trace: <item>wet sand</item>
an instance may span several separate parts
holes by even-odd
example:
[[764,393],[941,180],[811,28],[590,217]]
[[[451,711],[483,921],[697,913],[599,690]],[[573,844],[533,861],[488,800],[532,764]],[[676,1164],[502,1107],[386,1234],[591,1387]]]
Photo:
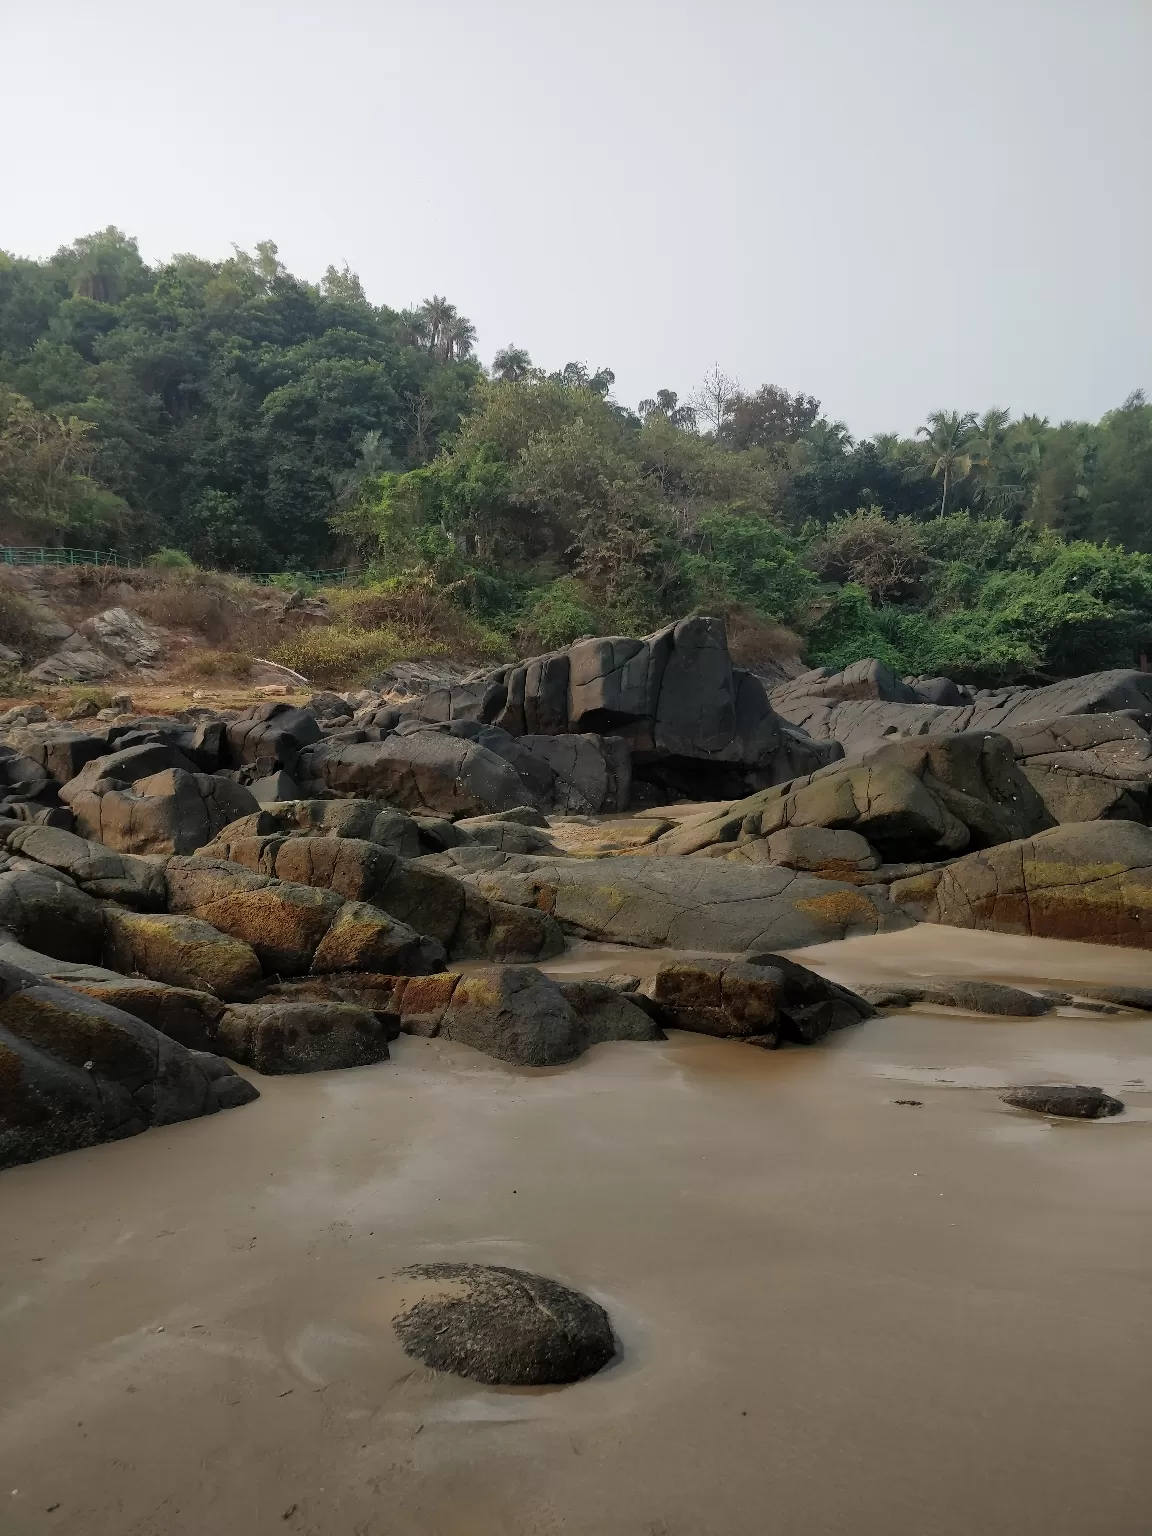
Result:
[[[1135,1536],[1150,1529],[1147,1427],[1152,1398],[1149,1268],[1152,1257],[1152,1018],[1129,1014],[1002,1021],[916,1009],[879,1018],[812,1049],[772,1053],[678,1033],[662,1045],[608,1044],[561,1071],[515,1071],[453,1044],[401,1039],[390,1063],[350,1072],[260,1081],[262,1100],[244,1109],[0,1174],[0,1532],[100,1536],[266,1536],[568,1536]],[[401,1353],[389,1329],[398,1266],[424,1259],[479,1259],[535,1268],[587,1290],[611,1310],[623,1356],[593,1380],[553,1392],[498,1391],[426,1372]],[[797,952],[797,957],[847,981],[964,973],[1025,982],[1147,980],[1146,954],[925,928]],[[1130,1112],[1107,1122],[1053,1123],[1001,1105],[995,1086],[1040,1080],[1096,1082],[1126,1100]],[[585,946],[559,965],[630,970],[645,952]]]

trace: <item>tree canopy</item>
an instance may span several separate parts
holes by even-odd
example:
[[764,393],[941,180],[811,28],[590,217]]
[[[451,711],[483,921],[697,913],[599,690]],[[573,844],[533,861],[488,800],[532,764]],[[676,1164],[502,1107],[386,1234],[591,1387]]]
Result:
[[691,399],[662,387],[631,411],[613,397],[613,369],[574,360],[549,373],[511,342],[481,366],[474,325],[440,294],[406,310],[373,305],[355,271],[331,265],[317,284],[288,273],[272,241],[214,262],[184,253],[150,267],[131,238],[111,226],[38,261],[0,254],[0,515],[5,543],[73,543],[129,551],[181,550],[201,564],[243,570],[303,570],[359,559],[369,577],[386,585],[421,582],[522,647],[558,645],[594,629],[638,632],[703,607],[798,632],[811,659],[837,663],[876,653],[904,672],[946,671],[989,680],[1049,676],[1088,665],[1127,664],[1152,641],[1152,407],[1139,390],[1097,422],[1053,422],[1001,408],[933,411],[918,433],[857,439],[811,395],[768,383],[749,390],[714,366]]

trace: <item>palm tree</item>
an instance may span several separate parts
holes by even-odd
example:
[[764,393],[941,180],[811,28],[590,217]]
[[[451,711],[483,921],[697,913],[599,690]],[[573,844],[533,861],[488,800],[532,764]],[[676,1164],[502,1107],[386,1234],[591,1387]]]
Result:
[[463,361],[472,355],[476,337],[476,330],[473,324],[465,317],[455,312],[454,307],[448,306],[454,310],[443,331],[441,351],[445,361]]
[[693,405],[679,405],[679,397],[676,391],[665,389],[659,389],[654,398],[640,400],[637,413],[644,422],[651,416],[663,416],[672,426],[688,431],[695,430],[697,413]]
[[494,377],[506,382],[517,383],[525,381],[532,374],[532,363],[529,353],[524,349],[510,344],[497,352],[493,360],[492,373]]
[[933,476],[942,478],[943,488],[939,516],[944,517],[950,489],[956,478],[964,478],[971,470],[972,460],[968,450],[976,425],[976,415],[971,412],[966,413],[937,411],[930,414],[926,425],[918,429],[918,435],[925,438]]

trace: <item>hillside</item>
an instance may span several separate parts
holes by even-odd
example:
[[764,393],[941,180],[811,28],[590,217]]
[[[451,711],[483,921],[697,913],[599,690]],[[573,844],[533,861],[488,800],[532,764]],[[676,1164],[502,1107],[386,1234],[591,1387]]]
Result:
[[[200,651],[173,665],[243,681],[245,659],[270,651],[320,684],[352,686],[395,658],[441,654],[468,663],[541,652],[590,633],[643,634],[684,613],[720,612],[746,665],[804,659],[836,668],[875,655],[903,676],[945,673],[979,684],[1034,682],[1137,661],[1152,637],[1152,410],[1139,390],[1098,423],[1053,423],[1001,409],[935,412],[916,436],[856,440],[809,395],[771,386],[746,391],[715,369],[690,403],[663,389],[633,410],[612,399],[613,372],[575,362],[548,374],[512,345],[480,367],[472,324],[440,295],[409,311],[371,304],[354,272],[330,267],[318,285],[289,274],[271,242],[215,263],[185,254],[149,268],[132,240],[110,227],[40,261],[0,255],[0,545],[91,546],[144,560],[169,549],[209,574],[128,575],[132,611]],[[356,570],[356,590],[327,593],[319,609],[269,625],[269,599],[212,572],[303,572],[339,566]],[[0,632],[24,671],[43,659],[19,612],[18,578]],[[93,616],[85,592],[75,617]],[[285,575],[285,593],[306,585]]]

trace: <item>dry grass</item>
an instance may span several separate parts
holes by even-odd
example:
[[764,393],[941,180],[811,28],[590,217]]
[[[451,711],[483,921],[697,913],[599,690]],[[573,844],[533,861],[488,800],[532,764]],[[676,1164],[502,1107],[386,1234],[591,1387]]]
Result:
[[804,643],[801,637],[785,626],[774,621],[765,619],[749,609],[737,607],[726,610],[724,615],[731,658],[734,664],[755,671],[770,669],[783,663],[794,663],[800,658]]
[[10,573],[0,571],[0,643],[18,651],[27,659],[37,659],[52,648],[52,644],[43,638],[40,628],[40,612],[36,605],[23,595]]

